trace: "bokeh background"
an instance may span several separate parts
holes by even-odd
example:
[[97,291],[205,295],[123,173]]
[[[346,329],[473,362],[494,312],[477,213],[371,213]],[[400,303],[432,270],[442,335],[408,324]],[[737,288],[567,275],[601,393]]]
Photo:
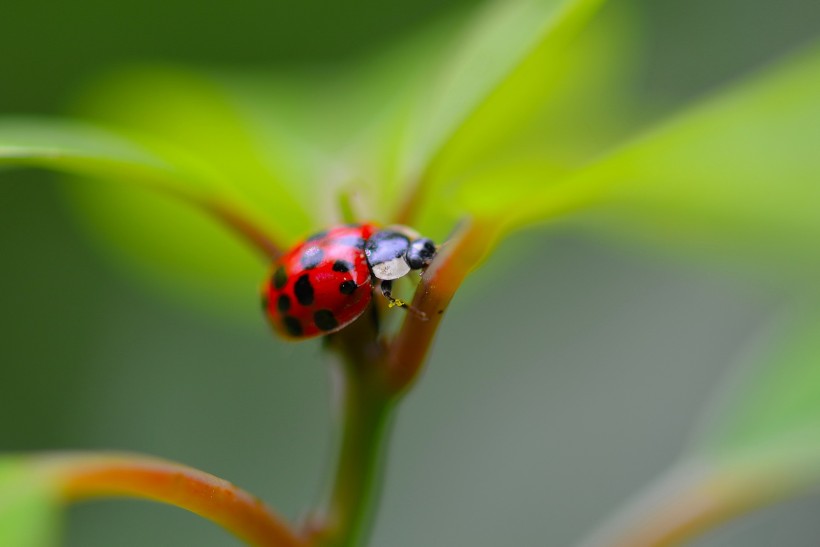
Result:
[[[781,296],[769,287],[734,270],[590,239],[564,223],[514,237],[466,284],[449,311],[426,373],[399,413],[373,546],[570,545],[674,462],[734,359],[777,315]],[[65,205],[54,175],[16,170],[0,177],[0,450],[74,448],[134,450],[178,460],[226,478],[258,494],[290,517],[298,517],[317,499],[327,468],[331,442],[326,371],[318,343],[286,344],[271,337],[258,310],[255,285],[247,288],[247,321],[238,321],[172,301],[110,262],[89,243]],[[349,62],[383,48],[442,17],[458,17],[479,1],[271,2],[244,0],[227,5],[178,0],[50,2],[41,0],[4,5],[0,26],[0,107],[2,113],[61,113],[88,78],[131,62],[158,61],[209,67],[301,67]],[[648,96],[673,104],[740,76],[820,34],[820,4],[811,0],[647,0],[636,3],[646,57],[640,73]],[[90,503],[71,508],[66,523],[67,545],[74,547],[168,545],[226,546],[238,544],[220,529],[178,509],[132,501]],[[698,541],[698,546],[813,546],[820,543],[819,500],[808,497],[742,518]]]

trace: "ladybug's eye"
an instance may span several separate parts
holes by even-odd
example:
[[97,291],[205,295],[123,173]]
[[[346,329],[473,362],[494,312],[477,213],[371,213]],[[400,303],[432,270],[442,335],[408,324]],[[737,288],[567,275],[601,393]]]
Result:
[[421,238],[412,242],[406,254],[406,260],[411,269],[420,269],[430,264],[436,252],[436,247],[432,240],[425,238]]

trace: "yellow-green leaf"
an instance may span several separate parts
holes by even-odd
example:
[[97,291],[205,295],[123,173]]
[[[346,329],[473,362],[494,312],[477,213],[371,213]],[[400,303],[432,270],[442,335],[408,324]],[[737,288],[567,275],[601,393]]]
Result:
[[679,247],[715,256],[736,255],[755,261],[758,265],[777,274],[816,280],[820,262],[816,243],[820,238],[820,154],[816,153],[820,135],[820,50],[816,47],[700,103],[576,173],[529,195],[522,216],[532,219],[552,214],[555,200],[573,202],[572,207],[594,206],[597,216],[588,217],[596,229],[665,247]]
[[0,545],[19,547],[49,547],[57,545],[57,536],[59,529],[59,509],[56,496],[50,484],[41,476],[22,458],[6,456],[0,459]]
[[624,6],[609,6],[594,17],[598,2],[570,2],[546,20],[543,34],[505,75],[481,100],[441,146],[420,175],[417,225],[427,233],[446,232],[453,219],[466,214],[500,216],[514,214],[517,207],[527,202],[530,195],[620,140],[640,123],[631,89],[635,74],[637,34],[635,13]]
[[205,166],[167,143],[122,133],[91,124],[39,118],[8,118],[0,121],[0,166],[34,166],[83,177],[83,181],[75,181],[68,190],[73,199],[82,205],[79,218],[95,239],[105,241],[105,251],[124,258],[128,272],[146,273],[176,295],[186,296],[197,302],[214,303],[246,311],[254,308],[255,288],[265,269],[252,247],[225,224],[215,220],[210,209],[214,204],[230,208],[250,222],[258,222],[260,228],[280,237],[273,218],[266,224],[250,203],[240,199]]
[[[815,314],[801,320],[784,322],[767,334],[766,340],[758,340],[749,348],[719,395],[720,401],[705,418],[703,429],[699,432],[698,451],[718,460],[762,456],[792,459],[801,453],[820,457],[820,335],[820,323]],[[815,459],[812,465],[820,477],[820,460]]]

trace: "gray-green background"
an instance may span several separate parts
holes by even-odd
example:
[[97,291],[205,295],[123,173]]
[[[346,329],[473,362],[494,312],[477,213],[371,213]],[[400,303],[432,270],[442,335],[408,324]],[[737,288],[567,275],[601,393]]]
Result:
[[[568,545],[673,462],[738,349],[764,327],[779,300],[776,294],[736,274],[586,239],[566,225],[513,239],[459,293],[443,325],[428,370],[399,413],[374,546]],[[272,338],[256,308],[256,287],[248,287],[248,322],[241,324],[181,307],[124,275],[90,247],[65,210],[51,176],[37,172],[7,172],[0,177],[0,449],[115,448],[149,453],[191,464],[252,490],[294,518],[317,499],[330,445],[326,377],[318,343],[286,344]],[[159,60],[213,66],[298,65],[333,62],[364,54],[443,15],[477,2],[268,2],[248,0],[217,5],[183,0],[41,2],[6,2],[0,24],[0,112],[59,113],[80,84],[103,69],[134,61]],[[820,6],[811,0],[640,1],[650,54],[644,77],[648,91],[666,100],[679,100],[752,69],[820,33]],[[69,546],[232,545],[236,542],[214,526],[177,509],[124,500],[72,507],[66,525]],[[802,499],[735,522],[700,542],[700,546],[808,546],[820,543],[819,501]]]

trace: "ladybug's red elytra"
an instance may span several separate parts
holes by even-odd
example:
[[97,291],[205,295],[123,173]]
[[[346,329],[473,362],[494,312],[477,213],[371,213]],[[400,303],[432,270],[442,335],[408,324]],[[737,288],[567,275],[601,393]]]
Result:
[[422,270],[430,264],[436,252],[436,247],[432,240],[420,237],[411,229],[401,226],[380,229],[374,224],[367,223],[337,227],[315,234],[292,248],[274,263],[269,277],[262,287],[263,308],[273,328],[285,338],[302,339],[336,332],[352,322],[366,310],[372,298],[373,289],[378,286],[391,305],[409,308],[406,303],[391,296],[392,282],[413,270]]

